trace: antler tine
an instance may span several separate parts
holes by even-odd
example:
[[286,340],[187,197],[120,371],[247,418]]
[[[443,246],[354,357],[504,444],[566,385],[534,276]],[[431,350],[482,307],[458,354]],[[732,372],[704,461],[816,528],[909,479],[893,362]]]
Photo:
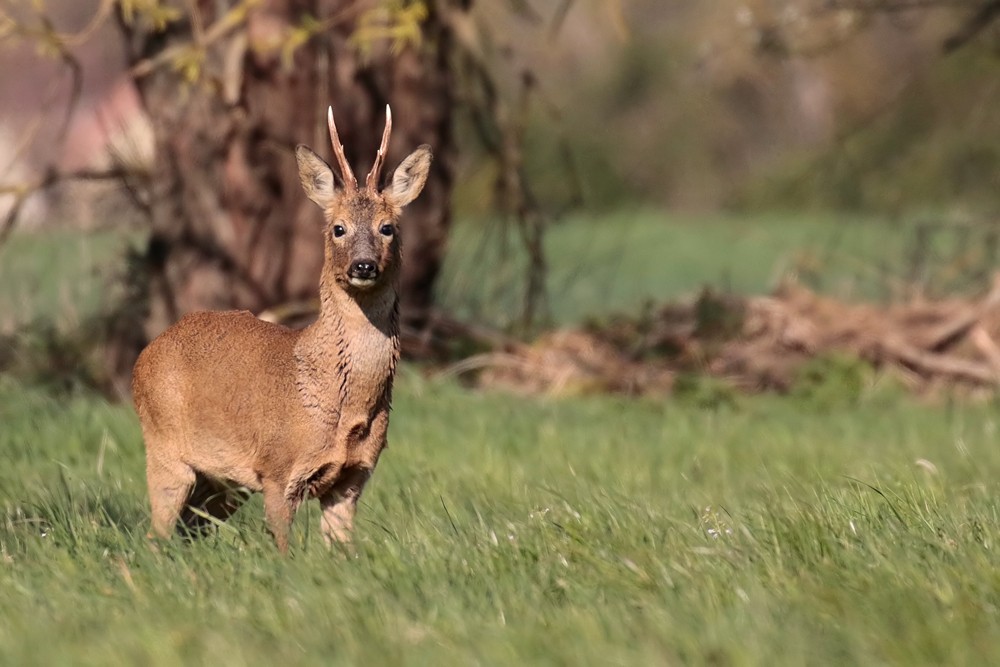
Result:
[[390,105],[386,104],[386,117],[385,126],[380,146],[374,163],[366,179],[366,188],[372,191],[376,191],[378,187],[378,183],[384,160],[388,148],[388,144],[391,132],[392,122]]
[[335,123],[332,106],[328,107],[328,125],[333,149],[339,165],[346,189],[353,190],[357,190],[357,180],[344,153],[344,149],[339,137]]

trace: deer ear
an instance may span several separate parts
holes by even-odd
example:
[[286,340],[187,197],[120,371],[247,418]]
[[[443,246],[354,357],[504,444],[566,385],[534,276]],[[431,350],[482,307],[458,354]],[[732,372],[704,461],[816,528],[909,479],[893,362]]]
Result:
[[390,185],[383,190],[383,194],[387,202],[397,207],[402,207],[408,204],[416,198],[423,188],[427,179],[432,158],[430,147],[426,144],[420,146],[401,163],[394,172]]
[[331,167],[321,158],[309,148],[301,144],[296,147],[295,152],[299,170],[300,181],[307,197],[325,210],[337,195],[334,184],[334,177]]

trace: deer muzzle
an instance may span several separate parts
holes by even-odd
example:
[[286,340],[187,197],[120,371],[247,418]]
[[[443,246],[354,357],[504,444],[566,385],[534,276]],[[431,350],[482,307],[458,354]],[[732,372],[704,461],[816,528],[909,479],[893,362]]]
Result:
[[380,273],[376,260],[364,259],[353,262],[350,267],[348,273],[349,282],[352,286],[365,288],[374,285],[378,278]]

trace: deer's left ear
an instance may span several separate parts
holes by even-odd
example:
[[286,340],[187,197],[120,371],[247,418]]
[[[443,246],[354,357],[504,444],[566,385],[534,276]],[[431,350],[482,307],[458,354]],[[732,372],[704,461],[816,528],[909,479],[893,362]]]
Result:
[[299,170],[300,181],[307,197],[323,209],[327,209],[337,195],[334,183],[334,178],[332,170],[326,162],[310,149],[303,145],[298,145],[295,152]]
[[432,154],[429,146],[425,144],[420,146],[401,163],[394,172],[391,182],[383,191],[383,195],[388,203],[397,207],[402,207],[413,201],[423,189],[427,179],[432,158]]

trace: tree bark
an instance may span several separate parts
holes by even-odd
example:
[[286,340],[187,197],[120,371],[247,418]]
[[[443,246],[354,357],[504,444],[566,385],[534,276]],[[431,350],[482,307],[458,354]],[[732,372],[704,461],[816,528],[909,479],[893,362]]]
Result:
[[[206,309],[245,309],[255,312],[289,301],[315,296],[322,262],[321,212],[301,193],[293,149],[303,142],[324,156],[331,154],[325,121],[326,106],[332,103],[347,156],[358,174],[366,174],[377,152],[387,102],[393,107],[393,134],[386,165],[387,175],[416,145],[431,144],[436,159],[422,195],[406,209],[400,226],[404,241],[402,304],[405,324],[418,327],[425,323],[447,238],[454,148],[451,133],[452,92],[449,52],[452,42],[444,14],[468,3],[454,0],[430,1],[420,44],[393,55],[387,43],[375,43],[365,60],[351,41],[360,11],[375,6],[375,0],[266,0],[251,12],[245,27],[205,45],[202,75],[195,83],[186,82],[174,67],[160,66],[136,81],[154,128],[156,151],[151,198],[151,233],[145,250],[135,261],[132,281],[140,307],[131,309],[142,319],[141,328],[122,322],[112,334],[115,375],[124,380],[142,346],[187,312]],[[133,67],[179,44],[191,44],[199,29],[189,20],[172,24],[164,34],[125,27]],[[334,25],[295,50],[289,63],[279,45],[306,15]],[[217,1],[197,0],[201,30],[218,20]],[[191,3],[178,0],[177,9],[185,11]]]

